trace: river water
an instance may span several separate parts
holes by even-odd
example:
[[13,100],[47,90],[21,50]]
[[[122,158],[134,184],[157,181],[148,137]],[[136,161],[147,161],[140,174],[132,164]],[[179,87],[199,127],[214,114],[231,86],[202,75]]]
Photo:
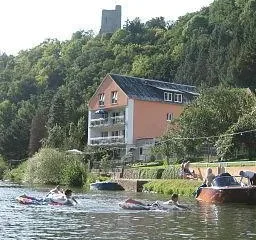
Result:
[[48,189],[44,188],[35,188],[13,185],[6,183],[0,183],[0,239],[19,239],[23,240],[32,239],[57,239],[62,240],[66,239],[70,240],[77,239],[116,239],[125,240],[154,239],[158,240],[163,239],[221,239],[225,240],[234,239],[256,239],[256,206],[227,204],[225,205],[219,205],[199,204],[195,200],[181,198],[180,201],[189,205],[192,211],[134,211],[121,209],[118,205],[119,202],[129,197],[135,198],[146,202],[150,202],[157,199],[166,200],[163,196],[143,193],[113,192],[89,192],[85,193],[76,191],[75,195],[79,203],[78,205],[73,207],[63,206],[29,205],[23,205],[18,203],[15,198],[24,193],[35,196],[44,197]]

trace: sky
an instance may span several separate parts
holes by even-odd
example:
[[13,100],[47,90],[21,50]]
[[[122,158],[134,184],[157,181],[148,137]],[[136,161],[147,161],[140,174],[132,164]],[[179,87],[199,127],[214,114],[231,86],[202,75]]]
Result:
[[132,20],[138,16],[143,23],[155,17],[165,17],[166,20],[177,20],[178,17],[184,15],[189,12],[194,12],[199,10],[203,7],[211,4],[214,0],[123,0],[0,0],[0,53],[4,53],[16,55],[21,50],[30,49],[40,44],[46,39],[57,39],[61,41],[70,39],[73,33],[80,30],[93,30],[96,35],[99,32],[101,23],[101,14],[103,9],[115,9],[115,5],[122,5],[122,26],[127,19]]

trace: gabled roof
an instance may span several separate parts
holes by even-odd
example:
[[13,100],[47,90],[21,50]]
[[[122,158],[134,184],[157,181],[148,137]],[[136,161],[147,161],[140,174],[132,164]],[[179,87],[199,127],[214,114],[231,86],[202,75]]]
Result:
[[129,98],[142,100],[155,101],[163,101],[164,95],[163,97],[163,92],[185,93],[183,94],[187,95],[191,95],[191,97],[198,95],[197,91],[195,86],[186,85],[166,82],[161,81],[157,80],[152,80],[141,78],[126,76],[115,74],[109,74],[109,75],[119,86]]

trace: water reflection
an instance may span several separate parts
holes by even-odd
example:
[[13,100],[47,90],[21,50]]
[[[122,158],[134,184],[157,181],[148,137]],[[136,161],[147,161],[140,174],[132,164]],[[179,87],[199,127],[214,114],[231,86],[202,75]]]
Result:
[[221,237],[225,239],[255,239],[256,234],[255,227],[255,222],[256,212],[255,214],[256,207],[251,205],[236,204],[216,205],[210,204],[198,203],[199,213],[200,218],[202,223],[204,223],[204,229],[202,229],[205,234],[206,238],[212,237],[210,235],[217,237]]
[[197,203],[192,199],[190,203],[192,210],[188,212],[134,211],[124,210],[119,208],[118,203],[128,197],[131,197],[146,201],[153,201],[162,196],[129,193],[125,192],[101,192],[79,193],[75,194],[80,204],[74,207],[60,206],[27,206],[19,204],[15,201],[15,197],[21,194],[25,193],[36,196],[44,196],[46,189],[40,189],[6,186],[2,188],[0,184],[0,204],[1,208],[0,215],[0,239],[69,239],[121,239],[125,240],[132,239],[238,239],[256,239],[256,228],[255,224],[256,212],[255,206],[241,205],[214,205]]

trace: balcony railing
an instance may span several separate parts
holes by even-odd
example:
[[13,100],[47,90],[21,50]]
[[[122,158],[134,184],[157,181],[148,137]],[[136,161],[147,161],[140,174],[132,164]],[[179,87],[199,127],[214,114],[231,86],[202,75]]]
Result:
[[109,126],[117,124],[124,124],[125,122],[124,115],[120,115],[122,116],[118,116],[107,118],[101,118],[95,119],[91,119],[90,123],[90,127],[96,127]]
[[112,124],[123,124],[124,122],[124,115],[119,116],[111,117],[111,120]]
[[118,136],[105,137],[101,137],[91,138],[90,141],[91,145],[101,145],[116,144],[125,143],[125,137],[122,135]]
[[108,119],[106,118],[100,118],[96,119],[91,119],[90,126],[93,127],[101,126],[108,125]]

